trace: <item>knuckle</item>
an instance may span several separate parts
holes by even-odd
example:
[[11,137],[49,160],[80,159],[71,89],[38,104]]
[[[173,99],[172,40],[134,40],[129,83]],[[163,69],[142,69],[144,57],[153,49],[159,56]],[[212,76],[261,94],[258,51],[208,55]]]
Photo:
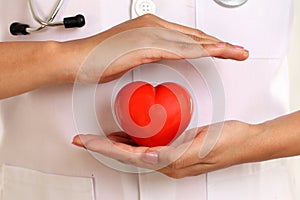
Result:
[[165,27],[165,25],[166,21],[159,17],[153,14],[149,13],[145,14],[135,19],[138,20],[141,22],[143,28],[144,27]]
[[187,50],[191,49],[192,45],[186,42],[181,42],[179,46],[180,48],[183,52]]
[[158,171],[169,177],[175,179],[180,179],[186,177],[187,175],[185,170],[174,169],[169,166],[167,167],[166,167]]
[[168,167],[173,170],[176,170],[177,168],[177,164],[174,162],[170,164],[169,163]]
[[180,179],[185,177],[183,175],[177,171],[173,171],[167,174],[166,175],[171,178],[176,179]]
[[146,13],[148,14],[145,14],[139,17],[140,19],[148,21],[154,21],[158,19],[158,17],[150,13]]
[[205,35],[205,33],[198,29],[194,29],[194,30],[193,34],[201,37],[204,35]]
[[178,159],[175,161],[171,163],[170,163],[169,167],[174,170],[176,170],[182,168],[184,165],[184,160],[179,158],[180,159]]
[[217,51],[218,55],[222,57],[222,55],[223,57],[228,49],[228,44],[226,43],[224,43],[224,45],[218,47]]
[[139,37],[141,36],[136,37],[134,43],[135,41],[135,46],[139,47],[140,48],[147,48],[152,47],[156,44],[158,39],[156,35],[150,32],[144,31],[142,32],[140,33],[142,33],[144,37],[142,38]]
[[127,160],[125,162],[130,165],[137,165],[137,162],[135,156],[131,155],[132,156],[129,156]]

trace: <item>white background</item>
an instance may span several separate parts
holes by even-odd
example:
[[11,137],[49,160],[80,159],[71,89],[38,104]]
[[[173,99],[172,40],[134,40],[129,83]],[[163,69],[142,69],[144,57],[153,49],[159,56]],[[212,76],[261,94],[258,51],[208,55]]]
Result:
[[290,89],[291,95],[290,102],[291,106],[291,110],[296,111],[294,110],[300,109],[300,93],[299,89],[300,79],[300,54],[299,56],[300,50],[300,2],[296,0],[294,2],[294,18],[292,30],[292,38],[288,56],[289,60],[290,70],[290,80],[291,84]]
[[[294,2],[294,18],[292,32],[292,38],[288,56],[289,61],[290,73],[290,105],[291,111],[293,111],[300,110],[300,1],[296,0]],[[291,168],[294,175],[294,179],[296,186],[296,192],[297,198],[295,199],[300,199],[300,156],[299,156],[294,159],[293,159]]]

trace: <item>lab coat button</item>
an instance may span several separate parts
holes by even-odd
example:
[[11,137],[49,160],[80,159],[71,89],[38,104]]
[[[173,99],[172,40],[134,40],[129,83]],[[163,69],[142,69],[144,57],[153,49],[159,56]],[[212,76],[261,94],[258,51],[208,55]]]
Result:
[[153,1],[151,0],[137,0],[135,6],[135,11],[138,16],[140,16],[146,14],[155,14],[156,8],[156,7]]

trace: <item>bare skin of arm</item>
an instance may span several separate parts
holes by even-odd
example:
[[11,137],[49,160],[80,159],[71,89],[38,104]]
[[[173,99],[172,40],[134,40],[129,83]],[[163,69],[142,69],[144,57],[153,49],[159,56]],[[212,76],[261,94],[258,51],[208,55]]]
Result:
[[[196,129],[197,133],[193,140],[181,144],[175,147],[168,146],[162,147],[145,147],[132,145],[132,141],[122,133],[114,133],[109,136],[109,139],[96,135],[78,135],[74,137],[73,144],[111,157],[123,162],[134,165],[159,171],[168,176],[174,178],[180,178],[198,175],[240,164],[263,161],[280,158],[300,155],[300,128],[299,124],[300,118],[300,111],[258,124],[250,124],[238,121],[225,121],[219,138],[211,151],[204,157],[199,156],[209,126],[201,127]],[[220,124],[209,125],[212,129]],[[221,131],[217,127],[216,131]],[[184,153],[181,149],[185,149]],[[213,135],[213,132],[208,133]]]
[[[168,22],[153,15],[145,15],[140,17],[123,23],[101,33],[95,35],[91,37],[77,40],[62,42],[51,41],[39,42],[1,42],[0,45],[0,99],[6,98],[46,86],[67,83],[73,83],[75,79],[77,71],[90,51],[103,41],[112,36],[124,31],[144,27],[153,27],[169,29],[180,32],[192,38],[200,44],[208,52],[209,56],[239,60],[244,60],[248,57],[249,53],[241,47],[222,42],[218,39],[208,35],[198,30],[191,28]],[[160,52],[156,50],[145,52],[136,52],[136,56],[122,59],[123,66],[112,66],[114,70],[111,70],[106,73],[104,79],[111,80],[115,78],[114,75],[128,70],[140,64],[156,61],[162,59],[179,59],[173,57],[165,52]]]

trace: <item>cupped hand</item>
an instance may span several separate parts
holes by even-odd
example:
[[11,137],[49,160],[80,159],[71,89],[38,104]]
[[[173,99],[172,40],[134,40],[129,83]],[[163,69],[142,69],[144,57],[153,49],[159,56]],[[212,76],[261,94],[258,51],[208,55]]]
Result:
[[258,161],[263,154],[258,152],[261,146],[258,135],[265,130],[259,125],[252,125],[238,121],[227,121],[225,122],[199,128],[185,132],[182,136],[183,142],[176,145],[168,146],[151,147],[137,146],[134,143],[125,133],[116,133],[112,134],[107,137],[95,135],[78,135],[74,137],[73,144],[110,157],[125,163],[145,168],[156,170],[170,177],[177,178],[181,178],[189,176],[193,176],[213,171],[235,165],[249,162]]
[[[42,87],[67,83],[74,83],[75,81],[96,83],[109,81],[117,78],[127,71],[141,64],[153,62],[162,59],[179,59],[209,56],[239,60],[245,60],[248,56],[248,51],[238,46],[234,46],[228,43],[223,42],[196,29],[185,27],[177,24],[171,23],[152,15],[145,15],[135,19],[130,20],[90,37],[62,42],[49,41],[15,42],[0,42],[1,55],[0,64],[1,71],[0,78],[0,99],[13,96],[37,89]],[[91,60],[89,56],[95,56]],[[87,61],[93,61],[89,64]]]
[[[127,21],[99,34],[80,41],[80,46],[83,51],[93,59],[86,59],[93,62],[84,63],[79,70],[81,76],[78,77],[78,68],[76,74],[79,81],[94,82],[98,81],[105,82],[118,78],[127,71],[141,64],[153,62],[163,59],[175,59],[196,58],[209,56],[226,59],[243,60],[248,59],[249,52],[242,47],[233,45],[222,41],[199,30],[166,21],[154,15],[148,14],[132,20]],[[99,63],[95,67],[94,63]]]

